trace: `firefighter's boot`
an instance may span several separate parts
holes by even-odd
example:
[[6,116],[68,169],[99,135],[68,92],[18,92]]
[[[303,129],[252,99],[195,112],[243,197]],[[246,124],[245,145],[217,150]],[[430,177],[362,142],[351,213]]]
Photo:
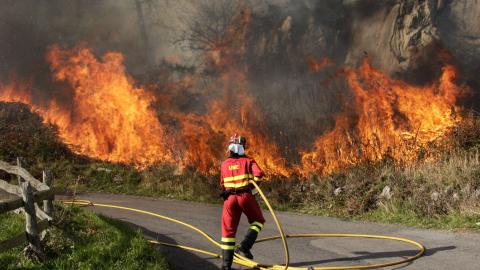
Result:
[[232,270],[231,266],[232,266],[234,254],[234,250],[231,250],[223,249],[222,252],[223,261],[221,270]]
[[244,239],[241,243],[239,248],[237,248],[237,253],[249,259],[253,259],[253,255],[250,251],[256,240],[258,235],[257,231],[252,229],[248,229],[247,233]]

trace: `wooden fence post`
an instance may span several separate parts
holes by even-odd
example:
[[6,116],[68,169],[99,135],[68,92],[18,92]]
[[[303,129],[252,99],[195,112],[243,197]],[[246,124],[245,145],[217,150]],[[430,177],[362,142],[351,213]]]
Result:
[[[16,214],[20,214],[26,211],[22,208],[17,208],[19,209],[15,209],[14,211]],[[18,186],[21,187],[21,182],[22,184],[23,180],[20,176],[21,175],[17,175]],[[21,167],[21,162],[19,157],[16,158],[16,163],[18,167]]]
[[[20,175],[17,175],[18,185],[21,186],[21,184],[23,181],[23,180]],[[17,156],[16,161],[18,167],[22,167],[21,164],[20,158],[18,157]]]
[[22,194],[22,198],[24,202],[24,206],[26,218],[26,234],[29,245],[27,248],[27,255],[29,248],[33,252],[35,256],[42,260],[44,259],[44,255],[43,250],[40,244],[40,239],[38,233],[37,218],[36,214],[34,198],[32,187],[28,181],[22,182],[21,184]]
[[[54,211],[53,203],[51,198],[47,198],[49,199],[43,201],[43,208],[45,213],[51,217],[53,217]],[[53,180],[50,174],[47,174],[46,170],[45,172],[44,170],[42,175],[43,177],[43,183],[49,187],[51,190],[53,185]]]

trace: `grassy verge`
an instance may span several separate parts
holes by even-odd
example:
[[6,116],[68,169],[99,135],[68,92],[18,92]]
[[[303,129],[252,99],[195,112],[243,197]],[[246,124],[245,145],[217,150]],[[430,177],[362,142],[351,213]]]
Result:
[[[166,262],[156,250],[145,240],[140,232],[135,232],[122,222],[107,218],[76,207],[62,207],[58,212],[54,226],[48,233],[43,242],[48,259],[43,263],[26,259],[22,252],[23,247],[19,247],[0,254],[0,264],[3,269],[168,269]],[[20,215],[9,214],[0,216],[0,239],[7,238],[9,234],[17,234],[23,230],[23,221]]]
[[[337,217],[348,220],[363,220],[376,222],[400,224],[428,228],[480,231],[480,172],[479,159],[475,150],[453,154],[445,159],[417,164],[415,168],[409,167],[402,167],[388,161],[362,164],[339,173],[322,177],[314,176],[307,181],[293,178],[289,179],[275,178],[261,185],[276,210],[290,211],[323,216]],[[90,164],[78,181],[57,181],[58,188],[65,190],[104,192],[159,197],[220,204],[218,196],[218,176],[206,176],[191,172],[176,174],[174,168],[162,167],[154,167],[141,172],[129,167],[102,163]]]
[[24,230],[25,226],[24,216],[15,214],[12,212],[7,212],[9,213],[1,214],[0,217],[0,242],[9,238],[13,235],[17,235],[19,233]]
[[160,197],[192,201],[214,203],[220,202],[218,194],[219,192],[218,176],[204,175],[191,171],[186,171],[178,174],[174,167],[166,166],[154,166],[140,171],[130,166],[99,162],[91,162],[93,163],[82,165],[73,164],[54,166],[51,170],[57,172],[55,187],[61,192],[99,192]]
[[[323,176],[313,176],[307,180],[299,178],[273,178],[263,184],[263,189],[277,210],[289,211],[348,219],[400,224],[417,227],[462,230],[480,230],[480,159],[477,149],[452,152],[439,159],[419,162],[413,165],[400,165],[388,159],[372,163],[367,162],[331,175]],[[75,181],[58,179],[58,187],[64,190],[93,191],[163,197],[202,202],[221,203],[218,197],[218,176],[207,176],[192,172],[177,174],[173,167],[153,167],[143,171],[138,171],[131,167],[104,163],[92,163],[81,170],[81,176]]]
[[409,226],[415,226],[425,228],[448,229],[448,230],[461,231],[465,230],[472,231],[480,231],[480,214],[467,214],[459,212],[454,212],[447,215],[432,217],[422,217],[407,208],[398,207],[397,210],[391,211],[387,211],[382,209],[378,209],[363,215],[361,219],[377,222],[401,224]]
[[[267,185],[265,187],[274,201],[281,205],[283,209],[311,214],[338,217],[348,219],[400,224],[425,228],[431,228],[480,231],[480,162],[478,150],[472,149],[467,151],[456,151],[437,160],[430,160],[402,166],[389,160],[385,160],[373,163],[365,163],[337,173],[322,177],[313,177],[307,181],[295,183],[282,183],[275,186]],[[283,186],[282,191],[277,186]]]

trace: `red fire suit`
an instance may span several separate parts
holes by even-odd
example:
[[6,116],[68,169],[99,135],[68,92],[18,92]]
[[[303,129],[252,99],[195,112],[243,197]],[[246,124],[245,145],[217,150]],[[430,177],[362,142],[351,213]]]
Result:
[[230,157],[223,162],[221,168],[221,178],[220,183],[223,189],[234,192],[224,202],[222,217],[222,249],[231,250],[235,249],[235,236],[242,212],[246,215],[250,225],[249,229],[254,230],[258,233],[263,227],[265,220],[256,198],[250,192],[254,185],[248,183],[251,180],[259,181],[263,175],[263,173],[253,158],[245,156],[239,156],[237,157]]

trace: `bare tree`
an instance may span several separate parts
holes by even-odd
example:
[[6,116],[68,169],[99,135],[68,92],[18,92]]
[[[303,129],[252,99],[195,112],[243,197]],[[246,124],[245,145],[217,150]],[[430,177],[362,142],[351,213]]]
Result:
[[219,46],[227,45],[231,42],[230,38],[234,35],[228,31],[235,31],[235,28],[231,28],[237,14],[242,10],[243,6],[239,1],[225,0],[207,0],[197,4],[194,15],[181,19],[184,26],[180,33],[179,38],[173,42],[185,48],[195,51],[208,51],[218,47]]

